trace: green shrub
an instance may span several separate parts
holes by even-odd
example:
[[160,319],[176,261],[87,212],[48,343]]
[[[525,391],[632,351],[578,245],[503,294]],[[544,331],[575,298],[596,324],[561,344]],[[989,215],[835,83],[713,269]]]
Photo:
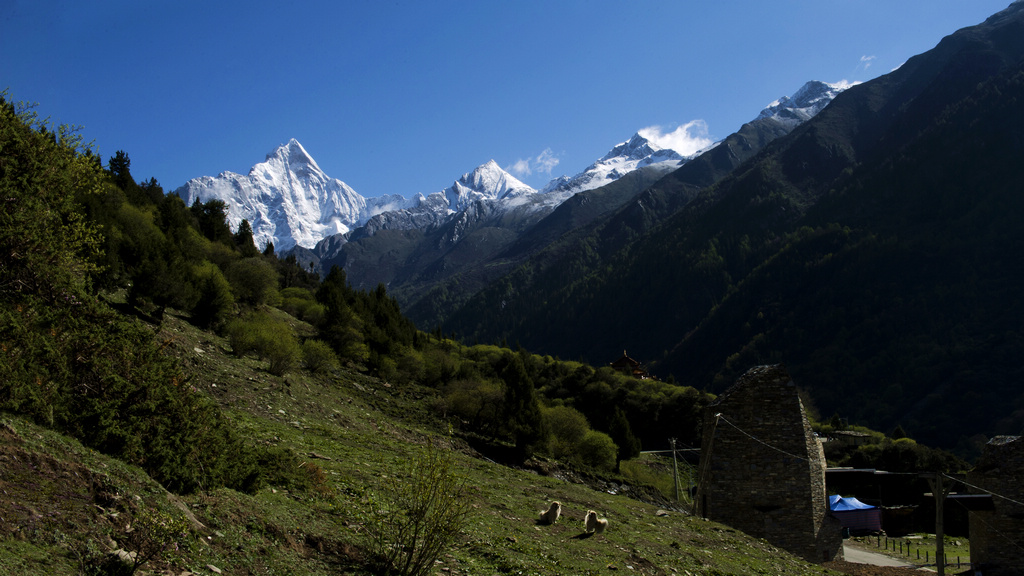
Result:
[[369,363],[375,367],[375,375],[382,380],[387,381],[394,380],[398,373],[398,365],[395,360],[388,356],[379,354],[371,351],[369,355]]
[[234,294],[239,301],[254,306],[279,303],[280,297],[277,291],[278,279],[278,274],[273,264],[261,257],[250,257],[232,262],[226,269],[225,274],[231,285]]
[[418,382],[422,381],[425,371],[425,367],[423,355],[415,349],[410,347],[404,347],[397,355],[397,370],[396,379],[401,382]]
[[302,354],[300,346],[297,340],[289,331],[287,336],[283,337],[267,350],[265,351],[264,356],[268,363],[268,371],[273,374],[278,376],[282,376],[293,370],[299,365]]
[[423,353],[424,366],[423,383],[428,386],[435,387],[443,386],[455,379],[460,367],[456,356],[438,349],[429,349]]
[[553,457],[560,460],[573,460],[581,443],[591,429],[585,416],[574,408],[563,406],[556,406],[549,408],[542,408],[542,414],[546,427],[550,434],[548,445],[549,454]]
[[332,372],[338,369],[339,363],[336,355],[328,344],[320,340],[306,340],[302,345],[302,358],[304,366],[310,371],[314,373],[327,373]]
[[464,423],[467,429],[478,431],[486,434],[495,435],[503,402],[503,389],[500,383],[488,380],[460,379],[446,384],[443,389],[443,401],[439,407],[444,416],[451,416]]
[[234,353],[240,357],[254,352],[258,357],[269,361],[268,370],[275,375],[283,375],[295,368],[302,357],[302,350],[291,328],[287,323],[276,320],[262,312],[255,312],[241,318],[234,319],[227,324],[225,332]]
[[316,301],[314,296],[308,289],[299,287],[290,287],[280,290],[281,303],[279,308],[296,318],[301,319],[315,325],[316,323],[309,319],[310,316],[316,316],[315,308],[321,308],[320,314],[322,315],[322,307]]
[[271,447],[262,452],[259,462],[261,481],[267,484],[292,491],[312,493],[323,496],[329,496],[333,491],[322,468],[315,463],[303,460],[293,451],[287,448]]
[[313,303],[306,307],[305,307],[301,313],[300,319],[314,326],[318,326],[322,324],[325,314],[326,308],[322,305],[318,303]]
[[258,323],[239,318],[234,318],[225,327],[224,331],[234,354],[239,357],[243,357],[256,351],[258,347],[258,337],[259,327]]
[[119,535],[118,540],[124,549],[135,554],[124,559],[128,575],[135,574],[144,563],[164,557],[167,552],[185,544],[191,536],[188,521],[182,517],[173,517],[154,508],[140,507],[135,513],[129,529]]
[[597,470],[610,471],[615,470],[618,448],[610,436],[605,433],[589,430],[578,445],[578,456],[584,464]]

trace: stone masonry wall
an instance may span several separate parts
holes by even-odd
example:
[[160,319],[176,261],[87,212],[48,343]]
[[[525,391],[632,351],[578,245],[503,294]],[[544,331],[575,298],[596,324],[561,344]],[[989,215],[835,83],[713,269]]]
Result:
[[982,455],[975,467],[967,476],[967,482],[995,494],[992,499],[995,511],[972,511],[969,516],[971,557],[972,566],[986,576],[1021,575],[1024,571],[1024,505],[1020,504],[1024,499],[1024,437],[998,437],[986,445]]
[[750,535],[764,538],[772,544],[812,562],[821,562],[843,558],[841,524],[830,515],[825,486],[825,461],[821,444],[812,432],[794,383],[783,366],[754,367],[709,406],[705,414],[697,493],[694,504],[696,513],[706,518],[729,525]]

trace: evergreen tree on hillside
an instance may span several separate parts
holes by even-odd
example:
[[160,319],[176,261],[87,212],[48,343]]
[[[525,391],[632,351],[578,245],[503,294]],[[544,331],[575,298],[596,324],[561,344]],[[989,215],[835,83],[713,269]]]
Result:
[[506,352],[506,356],[503,360],[504,365],[499,374],[505,384],[504,405],[505,421],[514,440],[517,457],[524,459],[531,456],[536,445],[546,437],[542,415],[534,384],[526,369],[522,354]]
[[641,449],[641,443],[633,433],[629,422],[624,411],[620,407],[616,406],[614,410],[614,415],[611,421],[608,434],[618,447],[616,462],[617,466],[622,460],[628,460],[639,456]]
[[247,219],[243,219],[241,222],[237,231],[233,237],[235,246],[241,253],[243,257],[250,258],[259,255],[260,253],[255,244],[253,233],[250,223]]
[[333,266],[316,293],[316,300],[325,307],[324,317],[320,327],[321,338],[328,342],[341,359],[364,363],[368,356],[368,352],[361,329],[361,322],[352,309],[350,302],[354,297],[354,292],[348,284],[345,272],[339,267]]
[[227,246],[234,246],[234,236],[231,232],[227,219],[227,205],[220,199],[211,199],[203,204],[197,197],[190,210],[198,222],[200,230],[208,240],[221,242]]

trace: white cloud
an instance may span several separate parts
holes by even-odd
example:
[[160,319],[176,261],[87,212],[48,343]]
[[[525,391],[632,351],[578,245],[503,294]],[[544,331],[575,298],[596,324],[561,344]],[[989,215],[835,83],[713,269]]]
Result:
[[532,172],[529,159],[519,159],[512,165],[506,168],[507,171],[519,177],[529,176]]
[[693,154],[713,144],[714,140],[709,136],[707,124],[704,120],[697,119],[680,126],[670,132],[665,132],[661,126],[650,126],[640,130],[639,134],[657,146],[673,150],[684,156]]
[[877,57],[873,55],[869,56],[868,55],[864,55],[860,57],[860,62],[857,68],[860,70],[866,71],[872,64]]
[[553,169],[559,164],[559,160],[549,148],[544,150],[541,154],[536,157],[535,162],[537,166],[536,170],[550,175]]
[[560,161],[555,155],[549,147],[534,158],[520,159],[510,166],[506,168],[507,171],[520,178],[529,176],[536,172],[550,175],[553,169],[558,165]]

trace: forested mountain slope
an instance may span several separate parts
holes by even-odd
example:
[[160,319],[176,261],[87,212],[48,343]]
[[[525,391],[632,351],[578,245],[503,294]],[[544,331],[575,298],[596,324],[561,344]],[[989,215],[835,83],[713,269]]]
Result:
[[[1024,7],[1018,2],[980,25],[957,32],[892,73],[844,92],[814,119],[771,144],[716,185],[705,189],[673,217],[632,243],[629,235],[593,234],[576,249],[583,254],[597,245],[620,247],[612,256],[599,255],[546,277],[524,266],[465,309],[455,327],[481,338],[499,335],[529,348],[593,362],[614,358],[625,346],[633,357],[659,360],[654,372],[697,387],[719,390],[752,364],[783,361],[826,414],[837,411],[882,430],[899,424],[920,439],[968,451],[972,436],[1020,432],[1024,414],[1018,358],[1024,353],[1021,308],[1016,294],[1023,272],[1019,255],[1024,236],[1018,225],[1024,179],[1019,161],[1024,148],[1024,65]],[[643,205],[640,200],[628,206],[638,215]],[[676,186],[677,195],[691,190]]]
[[[678,211],[706,187],[712,185],[774,140],[787,134],[801,121],[770,114],[769,107],[757,118],[746,124],[712,148],[667,175],[651,180],[649,173],[639,170],[610,185],[576,195],[563,203],[550,215],[530,229],[484,268],[493,280],[466,302],[447,315],[438,306],[429,318],[468,338],[485,341],[529,339],[531,311],[551,305],[570,292],[569,288],[586,279],[588,270],[600,269],[604,262],[623,247]],[[409,310],[413,320],[425,319],[417,310],[431,302],[444,301],[447,293],[434,290]],[[803,89],[827,85],[810,81]],[[604,356],[590,359],[600,364]]]

